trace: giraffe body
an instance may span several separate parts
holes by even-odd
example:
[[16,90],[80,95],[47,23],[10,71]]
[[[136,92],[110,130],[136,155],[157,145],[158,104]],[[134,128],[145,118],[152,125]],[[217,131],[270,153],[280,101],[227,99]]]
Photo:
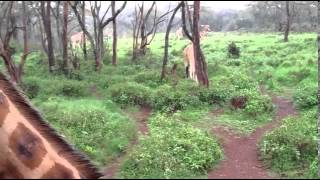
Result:
[[[197,76],[196,73],[195,63],[194,52],[194,48],[192,43],[190,43],[184,50],[183,52],[184,56],[184,62],[186,73],[187,78],[190,78],[197,82],[198,82]],[[201,40],[208,35],[208,32],[210,32],[210,26],[208,25],[202,25],[200,26],[204,29],[200,32],[200,38]]]
[[4,75],[0,73],[0,158],[0,179],[7,178],[16,178],[20,179],[25,178],[65,178],[69,179],[74,178],[78,179],[83,178],[98,178],[102,176],[95,167],[82,155],[76,151],[59,136],[56,133],[42,118],[38,112],[28,103],[23,95],[16,88],[12,83],[10,83]]

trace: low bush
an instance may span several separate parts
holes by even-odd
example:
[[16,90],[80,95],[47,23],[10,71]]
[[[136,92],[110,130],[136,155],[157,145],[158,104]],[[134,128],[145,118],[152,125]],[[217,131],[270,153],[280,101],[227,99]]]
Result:
[[77,81],[73,81],[69,80],[71,81],[64,81],[61,83],[61,87],[60,91],[61,95],[72,97],[80,97],[87,96],[89,93],[88,89],[89,89],[87,84],[83,82]]
[[275,170],[285,175],[288,174],[294,174],[296,175],[300,172],[308,173],[310,171],[306,171],[312,164],[317,155],[317,127],[316,118],[317,120],[316,110],[306,112],[303,116],[299,117],[290,117],[284,120],[284,121],[280,127],[265,135],[262,140],[260,144],[260,148],[261,154],[264,160]]
[[101,101],[91,99],[71,100],[73,101],[65,100],[60,97],[52,97],[46,101],[38,100],[35,103],[45,115],[46,119],[58,130],[61,135],[67,137],[68,142],[73,144],[82,151],[89,155],[92,160],[100,166],[106,165],[107,161],[114,158],[122,152],[128,147],[129,143],[136,135],[136,128],[134,123],[127,117],[121,114],[119,109],[109,101],[105,103]]
[[244,97],[245,101],[244,104],[244,112],[251,116],[257,116],[264,113],[268,113],[272,112],[274,108],[272,102],[271,98],[267,95],[262,95],[256,90],[250,90],[245,89],[234,92],[232,95],[233,98],[240,97]]
[[317,105],[318,104],[317,97],[317,88],[316,84],[314,85],[313,86],[310,82],[308,83],[302,83],[295,91],[293,97],[296,105],[301,108],[303,109],[307,109]]
[[236,46],[238,45],[235,44],[235,42],[231,42],[228,46],[228,57],[237,58],[241,57],[240,56],[240,48]]
[[201,102],[197,96],[193,95],[188,92],[181,90],[174,89],[171,87],[167,85],[163,85],[156,89],[153,95],[152,100],[152,105],[155,110],[158,110],[164,112],[170,113],[175,112],[179,110],[182,110],[188,107],[192,107],[197,106],[201,104]]
[[150,127],[151,127],[150,137],[142,138],[138,147],[130,155],[122,167],[121,176],[125,178],[188,178],[203,175],[219,161],[222,157],[222,151],[216,140],[211,137],[208,133],[181,123],[177,120],[163,115],[158,115],[151,119]]
[[133,82],[129,82],[127,83],[121,83],[115,84],[109,88],[109,91],[111,95],[112,100],[115,102],[125,106],[130,105],[142,105],[151,104],[151,98],[152,92],[149,88],[137,83]]
[[159,72],[154,71],[151,71],[147,72],[142,72],[136,75],[135,75],[133,79],[137,82],[148,86],[154,88],[158,86],[159,86],[160,82],[160,76]]
[[22,83],[21,86],[21,88],[27,96],[28,98],[32,99],[38,96],[40,88],[39,82],[39,78],[31,77],[29,78],[25,78]]

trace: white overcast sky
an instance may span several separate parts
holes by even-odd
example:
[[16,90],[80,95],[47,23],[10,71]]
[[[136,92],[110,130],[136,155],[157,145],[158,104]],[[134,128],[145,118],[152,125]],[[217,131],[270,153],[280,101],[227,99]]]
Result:
[[[203,6],[211,7],[212,9],[216,11],[232,9],[235,10],[241,10],[245,9],[250,1],[201,1],[200,5]],[[180,1],[156,1],[157,5],[159,9],[167,8],[169,4],[173,5],[172,9],[176,3],[177,4]],[[141,1],[128,1],[125,10],[132,9],[135,7],[135,3],[141,3]],[[146,1],[144,2],[146,7],[150,6],[152,3],[152,1]],[[117,8],[121,6],[123,2],[124,1],[117,1],[116,6]],[[107,4],[101,8],[103,9],[109,7],[106,5],[110,4],[107,2],[103,2]],[[190,5],[192,2],[193,1],[189,1]]]

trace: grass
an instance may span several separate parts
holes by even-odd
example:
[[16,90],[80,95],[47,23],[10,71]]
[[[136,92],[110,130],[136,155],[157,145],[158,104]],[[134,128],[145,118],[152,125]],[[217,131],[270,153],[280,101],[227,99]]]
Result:
[[[170,75],[163,81],[159,81],[162,62],[164,34],[158,34],[150,46],[146,56],[141,58],[136,62],[131,62],[131,38],[118,40],[118,65],[114,67],[110,65],[111,60],[109,56],[104,59],[105,64],[99,72],[93,72],[94,62],[90,59],[86,61],[81,60],[81,69],[73,71],[70,77],[66,77],[59,71],[52,74],[48,73],[48,65],[44,53],[34,53],[28,56],[25,67],[22,86],[32,101],[43,113],[49,122],[75,146],[90,157],[100,167],[106,165],[122,152],[126,151],[130,141],[137,136],[137,128],[131,116],[124,113],[123,106],[128,112],[137,111],[137,104],[142,104],[146,101],[163,113],[163,122],[174,121],[181,131],[190,130],[198,139],[187,143],[191,145],[195,145],[200,142],[208,143],[206,147],[210,147],[210,142],[214,142],[216,138],[206,135],[213,125],[220,124],[231,128],[242,134],[249,134],[255,129],[270,121],[274,115],[274,111],[266,111],[272,103],[258,92],[259,83],[264,84],[268,90],[285,97],[295,97],[295,104],[303,106],[298,107],[299,112],[304,112],[314,104],[314,94],[307,92],[317,87],[317,75],[316,62],[317,54],[316,33],[291,33],[289,43],[282,42],[283,35],[278,33],[209,33],[201,43],[202,49],[208,65],[208,72],[210,83],[210,90],[205,90],[196,86],[193,82],[184,79],[183,50],[189,40],[176,40],[172,36],[170,41],[168,69],[175,63],[178,63],[177,74],[178,78],[176,86]],[[159,177],[182,178],[206,177],[206,170],[196,170],[184,165],[181,156],[173,156],[168,148],[178,140],[187,141],[175,128],[166,129],[165,124],[155,125],[152,120],[148,122],[152,132],[150,139],[141,140],[141,144],[127,161],[121,171],[127,177]],[[136,169],[133,165],[139,155],[149,155],[153,157],[167,157],[158,161],[150,160],[156,163],[154,167],[147,163],[140,164],[138,174],[132,174],[128,169]],[[230,106],[230,99],[239,96],[249,97],[247,109],[235,110]],[[240,58],[229,58],[227,48],[233,40],[240,49]],[[294,166],[286,170],[285,176],[301,177],[299,173],[294,173],[301,168]],[[212,109],[224,108],[224,114],[214,118],[208,114]],[[220,148],[218,144],[214,149],[206,149],[201,153],[207,154],[218,152]],[[168,172],[160,162],[172,162]],[[282,129],[283,137],[289,136],[292,129]],[[197,162],[196,156],[203,157],[195,152],[190,155],[193,162]],[[219,157],[204,166],[213,166],[219,162]],[[273,167],[277,167],[277,158],[273,160]],[[4,62],[0,61],[1,70],[4,71]],[[313,174],[305,169],[301,170],[306,174]],[[277,136],[269,135],[270,139],[277,139]],[[164,144],[152,144],[162,140]],[[303,135],[308,139],[310,134]],[[159,152],[151,152],[153,148]],[[311,88],[301,88],[306,85]],[[158,167],[162,171],[155,171]],[[96,92],[93,94],[93,86]],[[13,57],[19,58],[18,54]],[[151,119],[157,118],[153,115]]]

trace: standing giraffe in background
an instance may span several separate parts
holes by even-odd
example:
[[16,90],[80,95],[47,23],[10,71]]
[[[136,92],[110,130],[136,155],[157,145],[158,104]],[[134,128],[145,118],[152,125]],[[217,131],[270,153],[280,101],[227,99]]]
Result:
[[73,48],[80,48],[81,46],[82,44],[83,46],[84,40],[84,35],[83,31],[76,33],[70,36],[72,37],[70,37],[71,43]]
[[67,143],[46,123],[41,116],[29,103],[16,87],[0,72],[0,159],[0,179],[13,178],[23,179],[56,178],[66,179],[75,178],[98,178],[102,176],[99,172],[90,162],[86,157],[76,151]]
[[200,38],[202,38],[208,35],[209,32],[211,32],[210,25],[201,25],[202,30],[201,30],[200,34]]
[[176,38],[179,40],[183,38],[184,37],[184,33],[182,27],[181,27],[177,29],[176,34]]
[[[189,78],[193,79],[194,81],[198,82],[197,76],[195,70],[195,65],[194,52],[193,45],[191,42],[184,50],[183,52],[184,56],[184,61],[186,77]],[[201,25],[202,29],[202,30],[200,33],[200,38],[202,41],[204,37],[205,38],[211,30],[209,25]]]

